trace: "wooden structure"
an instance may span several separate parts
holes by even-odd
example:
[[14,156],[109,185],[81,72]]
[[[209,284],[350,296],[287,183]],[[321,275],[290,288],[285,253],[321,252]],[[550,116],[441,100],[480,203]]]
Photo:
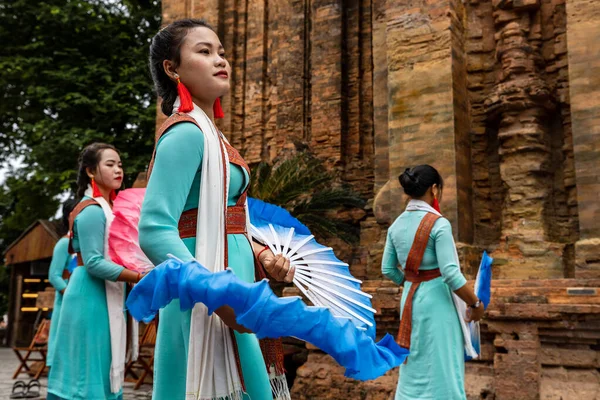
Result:
[[[145,382],[147,377],[153,379],[153,370],[154,354],[157,332],[157,317],[154,320],[145,326],[144,332],[139,342],[139,354],[137,360],[128,362],[125,369],[125,380],[131,382],[135,382],[134,390],[138,390]],[[127,377],[131,374],[131,378]]]
[[[19,375],[27,373],[33,376],[33,379],[39,379],[45,369],[46,365],[47,346],[48,342],[50,325],[50,319],[43,319],[40,323],[34,336],[28,347],[13,347],[13,350],[20,362],[20,363],[13,376],[13,379],[17,379]],[[38,354],[40,358],[31,358]]]
[[8,315],[7,342],[9,346],[27,346],[34,334],[34,327],[38,312],[47,313],[53,305],[48,304],[40,309],[37,304],[38,292],[44,292],[50,285],[48,279],[48,272],[55,244],[64,234],[60,223],[46,220],[38,220],[23,232],[6,250],[3,255],[5,264],[10,271],[9,310]]

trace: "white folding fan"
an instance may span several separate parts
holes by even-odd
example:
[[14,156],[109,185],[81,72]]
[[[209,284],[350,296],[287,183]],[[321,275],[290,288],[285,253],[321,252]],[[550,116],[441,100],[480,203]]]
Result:
[[290,259],[290,265],[296,269],[293,284],[316,306],[327,307],[335,317],[350,319],[358,329],[367,331],[370,336],[374,337],[375,333],[374,315],[376,311],[371,305],[371,295],[364,292],[360,289],[361,281],[350,274],[348,264],[341,261],[336,257],[331,247],[327,247],[318,243],[308,229],[284,209],[256,199],[249,198],[250,221],[251,221],[250,231],[254,239],[269,247],[274,254],[281,254]]

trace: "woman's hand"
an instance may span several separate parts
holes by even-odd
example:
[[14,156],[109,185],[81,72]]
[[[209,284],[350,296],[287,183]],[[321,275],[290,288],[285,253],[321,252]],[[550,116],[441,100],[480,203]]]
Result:
[[[484,306],[482,302],[478,299],[473,290],[467,283],[460,288],[453,292],[466,303],[468,307],[465,320],[468,322],[474,321],[475,322],[479,321],[483,317],[484,311]],[[476,308],[473,308],[468,305],[475,305],[479,301],[480,305]]]
[[269,248],[259,254],[259,260],[266,270],[274,279],[288,283],[292,282],[295,272],[295,268],[290,266],[290,261],[281,254],[275,255],[273,253]]
[[476,308],[468,307],[467,312],[467,317],[466,321],[469,322],[478,322],[483,316],[485,311],[484,306],[482,302],[480,302],[479,307]]

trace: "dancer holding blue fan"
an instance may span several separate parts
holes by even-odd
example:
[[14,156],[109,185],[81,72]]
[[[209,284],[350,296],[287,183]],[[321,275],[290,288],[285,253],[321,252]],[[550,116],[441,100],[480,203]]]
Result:
[[404,213],[400,215],[388,230],[382,265],[382,273],[397,284],[404,284],[401,306],[401,322],[397,341],[400,346],[411,351],[406,363],[401,366],[396,398],[406,400],[429,399],[462,400],[466,398],[464,386],[464,357],[476,358],[477,354],[472,344],[467,321],[477,321],[483,316],[484,308],[461,272],[449,221],[442,217],[439,206],[443,185],[442,178],[436,169],[428,165],[421,165],[406,170],[400,175],[399,180],[410,200]]
[[[229,268],[242,282],[255,282],[255,258],[259,261],[271,277],[280,281],[292,282],[294,272],[287,259],[272,252],[269,248],[249,241],[248,234],[246,194],[250,179],[250,171],[245,161],[215,126],[214,119],[224,117],[219,98],[229,92],[231,69],[218,36],[204,20],[187,19],[173,22],[154,36],[150,49],[150,67],[156,89],[162,100],[162,112],[169,117],[157,133],[155,151],[149,170],[149,180],[139,223],[139,241],[148,258],[156,265],[165,262],[170,255],[182,261],[196,260],[214,274]],[[177,299],[161,310],[156,345],[154,399],[232,399],[251,398],[255,400],[289,397],[283,366],[282,343],[274,341],[260,343],[255,336],[237,322],[232,307],[222,306],[209,316],[205,305],[198,303],[190,310],[182,310]]]
[[[247,197],[250,175],[249,166],[215,126],[214,119],[223,117],[219,99],[230,90],[230,67],[219,38],[203,20],[187,19],[169,24],[153,38],[150,50],[150,66],[156,88],[162,100],[162,111],[169,117],[157,132],[155,151],[148,170],[149,182],[145,193],[131,192],[116,199],[114,231],[110,232],[111,254],[132,270],[150,271],[132,291],[127,301],[127,308],[136,318],[148,321],[160,310],[154,369],[154,399],[200,400],[221,399],[291,399],[283,368],[282,336],[295,336],[321,347],[345,367],[347,375],[359,379],[373,379],[401,363],[407,355],[388,334],[378,343],[374,343],[375,329],[370,297],[359,289],[359,281],[350,275],[348,265],[335,258],[332,249],[318,244],[307,228],[281,209],[254,201],[254,213],[249,211]],[[295,283],[315,305],[309,307],[298,297],[281,299],[274,295],[265,279],[267,275],[276,280]],[[144,196],[138,225],[136,220],[137,200]],[[138,254],[135,244],[138,240],[145,255]]]

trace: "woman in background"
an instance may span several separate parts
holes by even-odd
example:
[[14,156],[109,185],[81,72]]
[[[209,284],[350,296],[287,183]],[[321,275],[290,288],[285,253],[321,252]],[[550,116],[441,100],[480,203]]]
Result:
[[80,155],[78,177],[78,196],[81,200],[70,215],[71,240],[70,248],[77,253],[78,263],[71,276],[63,298],[63,311],[58,324],[55,353],[48,381],[48,400],[61,399],[112,400],[121,399],[124,376],[126,329],[124,306],[125,294],[124,282],[137,283],[141,275],[109,261],[107,251],[107,230],[112,220],[112,202],[123,181],[123,171],[118,151],[111,144],[93,143],[85,148]]
[[[58,241],[55,246],[53,251],[53,255],[49,270],[49,282],[55,289],[55,298],[54,305],[52,310],[51,323],[49,334],[48,351],[46,359],[46,365],[51,368],[56,345],[56,334],[61,311],[61,307],[64,293],[67,286],[69,273],[68,267],[73,257],[68,251],[69,245],[69,235],[67,234]],[[62,221],[64,230],[68,230],[69,226],[69,216],[74,207],[75,203],[71,200],[67,200],[63,205],[62,210]]]
[[468,319],[476,322],[483,316],[484,308],[460,270],[450,222],[441,216],[438,199],[442,196],[443,180],[436,169],[427,164],[407,169],[398,178],[410,200],[406,209],[389,228],[382,263],[382,273],[397,284],[404,284],[401,305],[401,321],[398,341],[400,346],[411,349],[406,363],[400,367],[400,375],[395,398],[405,400],[466,400],[464,385],[464,339],[460,321],[452,297],[452,291],[469,306]]

